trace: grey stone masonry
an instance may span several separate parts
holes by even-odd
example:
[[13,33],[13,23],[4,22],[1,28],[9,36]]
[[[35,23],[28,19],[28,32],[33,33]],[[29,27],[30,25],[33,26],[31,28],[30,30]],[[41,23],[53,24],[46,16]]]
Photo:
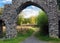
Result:
[[[49,26],[49,36],[51,37],[58,38],[59,37],[59,33],[58,26],[59,28],[58,24],[59,18],[58,20],[58,15],[57,4],[57,0],[12,0],[12,4],[9,4],[5,5],[3,15],[1,17],[3,21],[4,19],[6,26],[6,37],[10,39],[10,38],[15,37],[17,36],[17,32],[15,26],[16,28],[16,23],[18,14],[25,8],[28,6],[33,5],[43,9],[47,14],[48,18]],[[59,14],[60,14],[60,13],[59,12]]]

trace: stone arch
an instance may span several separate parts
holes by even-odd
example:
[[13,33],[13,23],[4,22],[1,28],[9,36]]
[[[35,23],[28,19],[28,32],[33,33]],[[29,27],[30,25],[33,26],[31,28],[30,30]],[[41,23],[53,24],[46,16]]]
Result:
[[[38,7],[39,8],[43,10],[41,11],[45,11],[43,12],[47,13],[44,8],[41,6],[33,2],[29,1],[27,2],[26,2],[19,6],[16,10],[17,12],[17,16],[14,18],[17,18],[20,12],[23,10],[27,7],[31,5]],[[44,30],[45,35],[48,35],[49,34],[48,30],[49,31],[48,29],[45,30],[44,28],[45,32]],[[49,16],[47,14],[45,15]]]
[[[16,25],[16,17],[18,14],[22,9],[21,10],[22,6],[24,9],[23,4],[26,3],[27,3],[28,6],[30,4],[36,5],[37,3],[37,6],[41,6],[47,14],[48,15],[49,27],[49,36],[52,37],[58,38],[59,33],[58,32],[58,22],[57,9],[57,0],[12,0],[12,4],[8,5],[5,5],[4,10],[4,12],[2,16],[2,19],[4,19],[7,25],[7,33],[6,34],[8,35],[5,35],[9,38],[15,37],[17,34],[15,27]],[[26,6],[25,5],[25,7],[26,7]],[[7,19],[7,17],[8,17],[8,18]],[[35,3],[36,3],[36,4],[35,4]]]
[[39,5],[33,2],[29,1],[27,2],[26,2],[21,5],[16,9],[18,15],[23,9],[24,9],[29,6],[32,5],[37,6],[35,7],[41,8],[44,12],[45,10],[45,9]]

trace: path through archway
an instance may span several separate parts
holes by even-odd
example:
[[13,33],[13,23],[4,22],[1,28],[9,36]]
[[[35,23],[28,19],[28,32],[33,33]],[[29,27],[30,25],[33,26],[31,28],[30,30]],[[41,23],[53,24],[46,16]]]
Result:
[[[21,10],[19,8],[18,11],[19,13],[18,14],[20,15],[16,17],[19,18],[17,19],[18,20],[18,23],[16,24],[23,25],[24,28],[24,25],[30,25],[31,24],[30,22],[34,20],[28,21],[30,19],[28,16],[30,15],[32,19],[35,16],[37,18],[37,16],[40,17],[38,16],[40,12],[41,13],[42,12],[41,16],[42,15],[42,18],[41,19],[42,19],[42,22],[40,21],[41,22],[41,26],[43,24],[44,26],[43,25],[44,29],[42,29],[43,32],[42,34],[44,33],[45,35],[49,35],[49,30],[48,30],[48,23],[45,22],[46,24],[44,24],[44,20],[46,19],[47,20],[48,18],[46,12],[44,11],[44,9],[42,9],[42,7],[40,7],[34,3],[31,3],[29,2],[28,4],[26,3],[22,6]],[[24,20],[21,19],[24,19],[27,20],[26,23],[24,22]],[[34,6],[29,9],[29,6]],[[37,24],[37,23],[32,23],[32,25]],[[35,15],[34,14],[37,13],[37,11],[38,11],[38,14]],[[33,9],[35,12],[33,13]],[[36,8],[33,8],[33,7],[36,7]],[[28,11],[25,11],[27,9]],[[46,16],[46,17],[43,17],[43,16]],[[32,10],[30,11],[31,8]],[[36,22],[39,21],[37,20]],[[39,9],[39,11],[37,9]],[[25,15],[24,13],[26,13]],[[45,18],[45,19],[43,19],[43,18]],[[27,22],[29,23],[27,24]],[[31,12],[29,13],[29,12]],[[19,16],[21,16],[19,17]],[[24,16],[26,16],[24,17]],[[19,23],[20,22],[20,24]],[[25,6],[25,7],[24,6]],[[23,7],[24,7],[24,8]],[[28,9],[27,8],[28,8]],[[29,10],[28,10],[29,9]],[[37,10],[37,11],[36,11]],[[20,12],[19,11],[20,11]],[[27,14],[28,13],[28,14]],[[33,13],[33,14],[32,13]],[[45,13],[45,14],[44,13]],[[33,15],[34,15],[34,16]],[[28,19],[27,18],[28,18]],[[18,19],[19,19],[19,20]],[[48,21],[47,21],[48,22]],[[24,23],[25,23],[25,24]]]

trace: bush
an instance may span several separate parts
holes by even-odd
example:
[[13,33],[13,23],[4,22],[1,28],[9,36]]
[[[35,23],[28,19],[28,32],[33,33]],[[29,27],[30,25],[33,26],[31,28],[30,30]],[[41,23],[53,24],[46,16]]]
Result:
[[29,35],[33,34],[34,30],[33,29],[23,28],[19,30],[18,33],[18,34],[23,35],[27,35],[25,34]]
[[37,24],[40,29],[40,32],[44,35],[48,34],[48,18],[45,12],[44,11],[40,11],[42,12],[39,12],[39,14],[37,18]]
[[17,19],[17,25],[21,25],[22,24],[24,20],[24,16],[23,15],[19,15]]

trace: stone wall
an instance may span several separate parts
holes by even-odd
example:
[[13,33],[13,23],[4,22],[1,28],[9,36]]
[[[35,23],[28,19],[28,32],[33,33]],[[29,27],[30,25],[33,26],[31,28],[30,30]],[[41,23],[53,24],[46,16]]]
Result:
[[[58,30],[58,13],[57,13],[57,0],[12,0],[12,4],[9,5],[5,5],[5,7],[4,7],[4,12],[3,15],[1,17],[5,21],[5,24],[6,24],[6,28],[8,28],[6,29],[6,36],[7,38],[12,38],[12,37],[15,37],[17,35],[17,32],[15,27],[16,27],[17,16],[18,16],[18,14],[21,12],[21,10],[22,10],[28,6],[28,3],[29,5],[34,5],[38,7],[41,7],[42,9],[44,9],[45,12],[47,13],[47,16],[48,16],[48,21],[49,21],[49,35],[50,37],[58,38],[58,35],[59,35],[59,30]],[[36,5],[35,4],[36,4]],[[38,6],[37,5],[38,5]],[[25,6],[25,7],[24,7]]]

